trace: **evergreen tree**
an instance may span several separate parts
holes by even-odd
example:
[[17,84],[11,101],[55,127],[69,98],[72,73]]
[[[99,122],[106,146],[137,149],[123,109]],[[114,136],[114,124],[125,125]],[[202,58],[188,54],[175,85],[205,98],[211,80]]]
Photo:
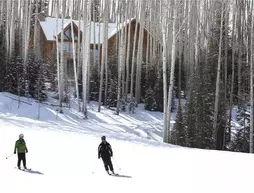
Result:
[[5,40],[4,31],[2,27],[0,29],[0,57],[1,55],[0,60],[0,92],[4,91],[5,83],[6,67],[6,51]]
[[178,105],[178,109],[176,119],[176,123],[175,123],[171,133],[171,139],[170,137],[171,143],[178,145],[185,146],[186,146],[186,130],[185,128],[183,116],[182,109],[181,105]]
[[153,89],[149,88],[146,92],[146,94],[144,100],[144,106],[145,110],[152,111],[156,111],[158,109],[157,106],[155,98],[155,94]]
[[6,66],[8,66],[7,69],[5,79],[5,90],[8,92],[19,95],[20,96],[24,96],[25,92],[24,87],[25,89],[25,82],[23,70],[23,61],[22,57],[18,56],[13,56]]
[[196,131],[195,124],[194,124],[196,120],[195,113],[196,112],[195,107],[195,93],[192,88],[192,90],[190,92],[188,97],[187,98],[186,107],[184,115],[184,124],[186,128],[187,131],[186,146],[191,147],[195,147],[196,141],[195,137]]
[[26,76],[26,80],[28,85],[28,92],[31,97],[37,99],[41,100],[45,100],[46,99],[46,95],[43,91],[45,90],[45,67],[43,60],[40,58],[31,53],[29,53],[27,63],[27,67],[26,72],[27,72]]
[[240,152],[244,152],[248,153],[249,152],[249,148],[250,124],[250,115],[245,104],[240,104],[237,113],[236,119],[241,126],[241,128],[237,128],[234,135],[233,134],[232,140],[229,146],[229,149],[233,151]]
[[109,65],[108,73],[109,73],[108,90],[107,106],[110,107],[116,107],[117,103],[117,83],[118,85],[117,78],[117,64],[111,63],[111,65]]
[[99,90],[100,80],[99,76],[98,67],[96,66],[91,66],[91,70],[90,85],[90,100],[97,101],[99,100]]
[[56,50],[53,50],[51,54],[50,58],[47,59],[47,63],[44,64],[45,68],[45,75],[47,78],[50,84],[49,88],[47,88],[53,91],[57,90],[58,86],[57,73],[57,55]]

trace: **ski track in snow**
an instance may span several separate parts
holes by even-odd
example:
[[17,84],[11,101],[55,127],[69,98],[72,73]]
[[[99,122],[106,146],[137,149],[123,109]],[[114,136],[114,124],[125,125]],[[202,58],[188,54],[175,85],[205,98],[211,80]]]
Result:
[[[113,114],[113,111],[103,108],[101,113],[97,113],[97,103],[89,103],[89,120],[82,120],[82,114],[72,109],[65,108],[63,114],[57,116],[56,108],[48,105],[41,105],[40,117],[38,121],[38,104],[31,99],[21,98],[31,105],[21,103],[19,109],[17,101],[7,97],[18,97],[7,93],[0,93],[0,193],[82,193],[86,192],[121,193],[153,193],[162,191],[176,193],[225,193],[253,192],[252,181],[254,157],[249,154],[185,148],[161,143],[162,127],[162,113],[142,111],[142,105],[138,108],[136,114],[122,113],[118,116]],[[116,172],[123,176],[108,176],[104,170],[102,160],[98,160],[97,149],[102,135],[106,135],[115,155],[112,160]],[[6,160],[5,158],[13,152],[15,142],[19,133],[24,133],[26,142],[28,147],[27,164],[31,171],[22,171],[15,169],[17,159],[15,155]],[[71,107],[76,107],[74,102]]]

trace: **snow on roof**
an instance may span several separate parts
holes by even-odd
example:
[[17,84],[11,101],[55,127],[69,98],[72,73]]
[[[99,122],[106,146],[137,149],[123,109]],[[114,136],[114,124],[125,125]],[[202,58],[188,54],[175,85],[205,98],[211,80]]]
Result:
[[[40,24],[45,35],[47,40],[50,41],[55,41],[55,38],[57,33],[59,34],[61,33],[62,25],[62,20],[63,19],[59,18],[46,17],[45,21],[40,21]],[[90,35],[90,42],[91,44],[95,43],[98,44],[99,42],[102,43],[104,38],[104,31],[103,33],[104,28],[104,24],[102,23],[95,22],[91,22]],[[127,22],[125,22],[117,27],[117,23],[108,23],[108,38],[110,38],[114,35],[124,26],[131,21],[127,19]],[[71,19],[64,19],[64,28],[65,28],[71,23]],[[82,33],[83,31],[83,23],[84,22],[80,21],[80,29]],[[75,20],[72,21],[79,27],[79,21]],[[95,40],[94,37],[94,28],[95,30]],[[58,23],[58,30],[57,27],[57,21]],[[99,30],[100,32],[100,38],[99,35]],[[131,19],[132,22],[133,19]],[[95,24],[95,29],[94,27]]]

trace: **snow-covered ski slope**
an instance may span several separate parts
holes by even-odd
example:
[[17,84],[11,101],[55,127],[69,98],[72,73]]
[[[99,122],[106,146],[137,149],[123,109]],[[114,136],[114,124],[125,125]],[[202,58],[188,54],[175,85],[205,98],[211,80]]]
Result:
[[[112,111],[103,108],[101,113],[97,113],[96,103],[89,104],[89,120],[82,120],[82,115],[73,110],[64,109],[64,115],[58,115],[56,120],[55,108],[47,105],[41,105],[40,120],[38,120],[38,104],[34,101],[23,98],[22,100],[32,105],[22,103],[18,108],[18,102],[8,97],[17,98],[16,96],[5,93],[0,93],[0,193],[91,193],[95,192],[112,193],[151,193],[163,192],[182,193],[228,193],[253,193],[254,156],[249,154],[234,153],[218,151],[201,150],[161,144],[161,133],[162,115],[158,113],[148,113],[140,108],[134,116],[129,114],[113,115]],[[101,135],[106,135],[113,148],[114,154],[113,164],[116,172],[122,175],[118,177],[107,175],[105,171],[101,160],[98,160],[97,150]],[[17,159],[15,155],[6,160],[5,158],[13,152],[15,142],[20,133],[24,133],[28,148],[27,161],[27,166],[33,170],[26,172],[15,169]]]

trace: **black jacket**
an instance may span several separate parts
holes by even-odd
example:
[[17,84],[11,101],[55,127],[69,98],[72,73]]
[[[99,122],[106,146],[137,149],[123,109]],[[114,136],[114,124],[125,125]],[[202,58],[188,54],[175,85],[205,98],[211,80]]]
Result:
[[113,156],[113,152],[111,146],[108,142],[105,143],[101,142],[98,148],[98,158],[102,157],[102,159],[106,159],[111,157]]

